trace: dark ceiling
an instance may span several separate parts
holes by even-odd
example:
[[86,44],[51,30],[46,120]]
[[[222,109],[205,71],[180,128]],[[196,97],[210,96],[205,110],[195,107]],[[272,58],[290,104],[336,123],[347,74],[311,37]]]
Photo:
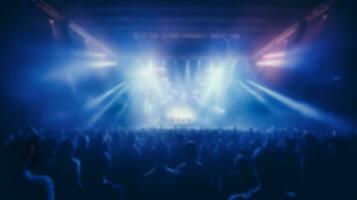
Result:
[[[233,45],[244,45],[245,51],[251,51],[256,49],[263,45],[276,35],[298,20],[302,18],[320,4],[327,1],[321,0],[271,0],[267,1],[261,0],[202,0],[198,1],[158,0],[130,0],[123,1],[115,0],[80,0],[74,1],[67,0],[59,2],[54,0],[47,1],[71,19],[76,21],[91,33],[107,41],[116,41],[114,45],[124,44],[131,39],[158,39],[167,38],[184,39],[193,38],[200,39],[204,38],[225,39],[229,38]],[[160,42],[161,47],[165,45]]]

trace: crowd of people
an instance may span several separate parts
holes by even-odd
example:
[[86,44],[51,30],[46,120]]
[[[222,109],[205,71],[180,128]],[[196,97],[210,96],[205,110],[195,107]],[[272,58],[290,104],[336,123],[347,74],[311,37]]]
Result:
[[54,200],[89,199],[108,200],[179,199],[238,200],[242,199],[267,200],[304,199],[308,200],[325,199],[357,199],[357,132],[339,133],[331,131],[305,131],[281,129],[274,129],[261,131],[253,130],[244,131],[235,129],[149,129],[127,130],[122,129],[112,130],[64,130],[60,131],[36,130],[31,128],[16,133],[0,135],[1,184],[0,199],[8,200],[19,199]]

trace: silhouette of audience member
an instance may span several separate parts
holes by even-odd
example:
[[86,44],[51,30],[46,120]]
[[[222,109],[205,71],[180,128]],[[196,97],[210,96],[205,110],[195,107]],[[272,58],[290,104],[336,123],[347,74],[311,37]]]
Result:
[[158,200],[163,199],[161,200],[168,199],[176,199],[177,197],[175,190],[177,186],[178,176],[177,172],[173,169],[169,168],[166,163],[167,163],[167,149],[166,145],[162,144],[158,144],[154,150],[155,162],[155,166],[143,175],[140,188],[140,199],[154,199]]
[[301,198],[308,200],[319,199],[323,198],[324,199],[329,199],[327,188],[329,188],[328,184],[331,184],[330,180],[331,176],[328,171],[328,161],[326,156],[324,156],[321,145],[316,137],[309,133],[304,136],[304,149],[302,163],[303,168],[302,171],[302,181]]
[[102,153],[95,155],[94,154],[96,163],[93,167],[91,182],[83,187],[81,199],[92,200],[123,200],[124,198],[123,192],[122,188],[118,185],[111,183],[106,177],[107,173],[111,166],[111,158],[109,152],[102,152]]
[[82,134],[77,137],[77,148],[75,154],[76,158],[78,158],[79,159],[81,168],[80,169],[80,176],[81,184],[82,186],[89,182],[90,176],[90,165],[91,165],[90,161],[91,153],[89,148],[90,140],[88,136],[83,134]]
[[32,199],[41,200],[54,200],[54,185],[52,179],[46,176],[41,176],[33,174],[32,169],[38,163],[37,152],[38,141],[37,134],[32,128],[28,134],[28,132],[21,134],[23,135],[16,136],[10,139],[6,146],[6,153],[7,155],[6,162],[1,165],[6,165],[6,177],[2,177],[4,183],[2,188],[5,189],[1,195],[1,199],[12,200]]
[[55,155],[55,158],[51,168],[51,176],[55,183],[56,199],[59,200],[77,199],[81,185],[80,176],[80,161],[74,157],[74,151],[75,151],[73,142],[69,138],[60,144]]
[[[40,138],[35,131],[0,136],[0,200],[37,199],[90,199],[122,199],[125,190],[125,198],[130,200],[141,199],[200,199],[259,200],[272,199],[277,200],[294,199],[313,200],[317,199],[332,200],[336,199],[353,200],[357,199],[355,187],[357,159],[357,134],[336,135],[329,132],[310,132],[306,134],[273,129],[268,132],[229,130],[146,129],[133,132],[112,130],[100,131],[92,130],[82,131],[77,135],[73,135],[71,131],[55,132],[41,132]],[[123,188],[113,183],[123,183]],[[53,179],[41,174],[50,174]],[[78,138],[76,145],[71,142]],[[177,166],[174,170],[168,166]]]
[[[96,176],[97,164],[97,159],[104,153],[109,153],[110,151],[110,147],[109,145],[111,141],[110,136],[109,138],[107,134],[102,133],[98,133],[96,134],[92,133],[91,132],[92,136],[89,149],[83,149],[86,155],[82,157],[83,160],[85,165],[83,166],[82,170],[84,173],[82,177],[83,177],[83,186],[85,186],[93,181],[96,182],[98,177]],[[111,162],[111,158],[110,156],[110,160]]]
[[126,198],[130,199],[134,199],[137,194],[138,185],[140,180],[141,180],[141,176],[144,171],[141,166],[140,159],[140,153],[139,149],[136,144],[137,141],[134,132],[129,132],[124,136],[122,143],[118,152],[113,153],[113,157],[115,169],[117,172],[111,173],[114,182],[120,182],[125,190]]
[[198,153],[198,147],[194,141],[190,141],[185,144],[184,152],[185,154],[185,161],[176,168],[179,175],[180,183],[179,189],[181,192],[180,198],[185,199],[210,199],[214,196],[210,193],[214,190],[210,188],[209,179],[209,175],[207,169],[201,162],[197,161]]
[[236,193],[241,194],[248,193],[257,186],[257,182],[255,173],[251,162],[250,159],[242,155],[238,154],[235,158],[233,162],[233,167],[231,171],[226,175],[223,178],[223,183],[222,183],[220,191],[222,196],[222,199],[226,199],[232,194]]
[[282,164],[281,175],[283,179],[283,183],[285,191],[293,192],[296,193],[300,184],[301,178],[300,179],[301,167],[301,156],[296,150],[296,141],[290,138],[285,140],[285,148],[281,149],[282,153],[281,162]]
[[283,177],[279,176],[280,172],[283,170],[283,166],[280,160],[283,156],[281,150],[274,144],[272,138],[268,137],[262,149],[257,149],[253,158],[255,165],[256,172],[259,179],[260,184],[256,190],[250,195],[249,199],[264,200],[269,196],[269,199],[282,200],[294,199],[294,195],[290,195],[284,190],[283,181]]

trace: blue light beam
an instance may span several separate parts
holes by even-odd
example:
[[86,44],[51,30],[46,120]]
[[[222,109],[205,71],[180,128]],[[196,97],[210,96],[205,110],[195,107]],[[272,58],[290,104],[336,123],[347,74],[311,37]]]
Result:
[[96,123],[110,107],[119,99],[121,95],[123,95],[125,91],[126,91],[130,88],[131,84],[126,84],[121,90],[117,92],[113,98],[104,106],[91,118],[87,124],[87,127],[90,127]]
[[248,81],[249,84],[255,87],[266,94],[299,113],[309,118],[326,123],[327,124],[332,124],[341,128],[343,127],[347,127],[348,125],[345,121],[333,116],[327,112],[321,111],[306,104],[292,99],[276,92],[268,88],[256,83],[252,81]]
[[100,104],[105,100],[111,96],[118,90],[123,87],[128,83],[125,82],[121,82],[114,87],[110,89],[103,94],[91,100],[86,104],[86,108],[88,109],[92,109],[96,107]]
[[259,94],[247,85],[241,81],[239,81],[240,86],[244,89],[254,97],[260,102],[264,104],[266,103],[266,102],[265,98],[261,95]]

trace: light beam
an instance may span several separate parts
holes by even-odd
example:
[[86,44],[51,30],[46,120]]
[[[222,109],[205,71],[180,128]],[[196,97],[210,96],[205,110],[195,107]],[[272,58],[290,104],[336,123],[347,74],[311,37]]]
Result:
[[103,94],[93,99],[86,104],[86,108],[89,109],[95,108],[97,106],[109,97],[111,96],[118,90],[127,84],[126,82],[121,82],[114,87],[110,89]]

